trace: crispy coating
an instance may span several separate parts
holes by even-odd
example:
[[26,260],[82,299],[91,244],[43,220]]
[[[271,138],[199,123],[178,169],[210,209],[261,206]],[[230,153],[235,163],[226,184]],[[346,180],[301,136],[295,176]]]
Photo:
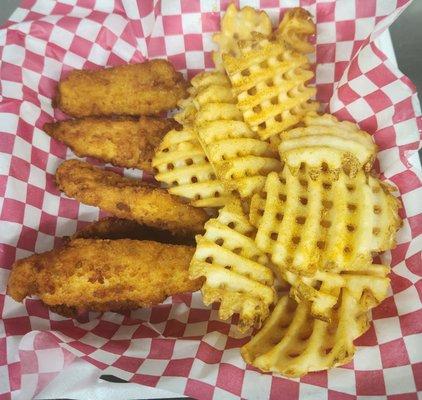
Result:
[[88,117],[84,118],[44,124],[44,129],[47,134],[69,146],[78,157],[93,157],[120,167],[137,168],[152,172],[151,161],[156,149],[166,133],[178,125],[174,120],[145,117],[137,119],[129,117]]
[[135,116],[144,115],[156,115],[164,111],[170,110],[176,106],[178,101],[186,96],[186,83],[181,73],[176,71],[171,63],[165,60],[150,60],[142,63],[95,70],[74,70],[63,80],[58,84],[58,92],[55,103],[61,110],[70,115],[76,117],[107,115],[131,115]]
[[195,245],[195,240],[194,235],[183,235],[178,232],[176,233],[146,226],[135,221],[126,219],[111,217],[107,217],[91,223],[76,232],[72,237],[72,239],[82,238],[89,239],[112,239],[110,240],[123,239],[152,240],[160,243],[169,244],[173,244],[193,246]]
[[113,215],[121,218],[132,219],[142,224],[156,228],[168,230],[175,233],[198,233],[203,231],[203,226],[208,217],[205,211],[184,203],[176,196],[171,195],[164,189],[150,186],[144,182],[120,176],[119,174],[94,167],[87,163],[77,160],[69,160],[62,163],[56,171],[56,184],[67,196],[75,198],[83,203],[99,207]]
[[203,280],[189,280],[188,275],[189,263],[194,251],[194,247],[164,244],[156,242],[125,239],[115,240],[89,239],[74,239],[63,247],[41,254],[36,254],[14,263],[8,284],[8,294],[17,301],[22,301],[26,296],[37,295],[48,306],[57,312],[66,314],[70,312],[93,311],[115,311],[132,309],[140,307],[147,307],[161,303],[171,295],[199,290]]

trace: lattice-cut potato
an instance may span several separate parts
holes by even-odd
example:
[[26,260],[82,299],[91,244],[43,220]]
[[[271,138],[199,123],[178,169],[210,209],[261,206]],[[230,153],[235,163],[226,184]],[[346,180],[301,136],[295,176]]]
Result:
[[201,88],[205,88],[211,85],[222,85],[229,84],[230,82],[227,76],[224,72],[214,70],[200,73],[195,76],[191,79],[191,84],[195,91],[195,93]]
[[286,270],[283,274],[284,279],[291,285],[290,294],[296,301],[300,302],[305,300],[311,302],[310,311],[315,318],[330,321],[334,307],[338,301],[339,295],[342,288],[347,287],[356,300],[360,302],[362,309],[368,309],[374,307],[386,298],[390,282],[388,275],[390,268],[383,265],[370,264],[366,266],[359,265],[351,267],[348,271],[343,271],[340,273],[318,271],[311,277],[302,276]]
[[340,171],[337,181],[330,181],[323,172],[314,180],[310,176],[303,165],[295,176],[288,168],[284,168],[280,175],[273,172],[268,175],[263,191],[252,197],[249,217],[252,224],[258,228],[255,240],[259,248],[271,256],[273,262],[282,271],[286,270],[303,275],[312,276],[317,270],[336,272],[349,269],[354,265],[368,265],[372,259],[372,254],[392,248],[395,244],[395,233],[401,222],[398,214],[399,202],[390,192],[388,187],[376,178],[361,171],[353,178]]
[[229,79],[222,73],[204,74],[197,75],[191,83],[195,88],[195,94],[194,101],[198,109],[195,120],[195,131],[204,150],[215,171],[218,179],[222,181],[228,192],[237,191],[241,197],[248,197],[262,188],[268,173],[272,171],[280,171],[281,165],[278,156],[267,142],[261,141],[242,119],[242,114],[236,106],[236,101],[232,94]]
[[152,164],[157,172],[155,177],[159,182],[163,182],[169,186],[169,193],[189,199],[192,205],[199,207],[221,207],[226,203],[228,196],[221,181],[217,180],[214,171],[205,154],[192,128],[185,128],[182,130],[172,130],[165,135],[153,159]]
[[[184,126],[191,126],[194,124],[198,109],[202,100],[206,101],[206,90],[203,94],[201,91],[207,89],[208,86],[217,85],[229,85],[230,82],[227,76],[223,73],[216,71],[210,71],[201,73],[192,78],[191,83],[192,86],[188,89],[189,97],[178,102],[179,110],[174,116],[175,120]],[[241,117],[241,112],[236,111],[240,119]],[[235,104],[235,101],[231,102]]]
[[283,40],[289,44],[293,49],[301,53],[309,53],[314,52],[314,47],[309,40],[311,35],[315,34],[315,25],[312,19],[312,15],[304,9],[299,7],[295,7],[286,11],[275,33],[277,40]]
[[275,372],[290,377],[299,377],[313,371],[318,371],[346,364],[352,359],[355,351],[353,341],[360,336],[369,328],[369,324],[366,310],[361,308],[360,301],[355,298],[347,288],[342,288],[339,303],[333,312],[333,317],[331,321],[327,322],[314,318],[311,313],[311,303],[304,301],[298,304],[287,295],[282,297],[260,331],[245,345],[241,349],[242,356],[246,362],[264,371]]
[[222,62],[222,53],[228,53],[235,56],[240,55],[239,41],[251,40],[253,33],[258,33],[266,37],[270,35],[272,31],[272,26],[270,18],[264,11],[260,11],[248,6],[238,10],[234,4],[230,4],[227,9],[221,21],[221,31],[213,35],[213,40],[218,46],[218,50],[213,53],[213,59],[215,66],[218,70],[225,71]]
[[233,87],[233,91],[237,98],[237,106],[242,111],[245,122],[263,139],[267,139],[274,135],[278,134],[297,124],[307,112],[317,110],[318,104],[310,100],[316,94],[316,88],[308,86],[308,81],[312,79],[314,75],[310,68],[309,61],[305,55],[295,51],[283,41],[270,41],[266,39],[245,43],[241,50],[241,55],[235,57],[228,54],[223,54],[224,65]]
[[192,86],[188,90],[190,96],[186,98],[179,101],[178,104],[179,110],[173,117],[178,123],[184,126],[192,125],[196,115],[197,110],[193,101],[193,94],[195,90]]
[[214,302],[220,302],[219,315],[221,319],[226,319],[238,312],[239,320],[238,329],[243,332],[255,325],[259,326],[269,313],[269,307],[275,302],[275,292],[272,286],[274,281],[273,273],[268,266],[268,257],[258,249],[254,241],[255,229],[249,222],[243,210],[239,198],[234,198],[220,210],[218,217],[210,220],[205,225],[205,235],[196,237],[197,247],[190,266],[190,276],[193,280],[201,276],[205,276],[206,280],[201,290],[204,303],[208,305]]
[[347,173],[353,176],[361,169],[369,172],[378,151],[371,135],[359,129],[356,124],[346,121],[340,122],[334,116],[327,114],[321,115],[311,112],[302,121],[304,126],[299,127],[283,132],[280,136],[280,143],[279,147],[280,157],[293,171],[297,171],[302,163],[306,164],[311,177],[319,176],[323,168],[328,168],[332,173],[333,179],[337,177],[341,167]]

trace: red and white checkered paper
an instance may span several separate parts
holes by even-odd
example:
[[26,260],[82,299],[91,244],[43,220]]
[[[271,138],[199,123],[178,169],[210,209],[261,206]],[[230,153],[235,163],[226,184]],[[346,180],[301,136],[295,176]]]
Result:
[[162,305],[125,314],[90,315],[77,321],[61,317],[48,311],[37,299],[28,299],[23,306],[4,294],[10,268],[16,259],[50,249],[66,235],[99,216],[98,210],[61,195],[52,181],[55,169],[63,159],[75,157],[64,145],[49,138],[42,130],[43,123],[63,116],[51,107],[51,101],[57,82],[68,70],[140,62],[147,58],[165,57],[189,76],[213,66],[211,34],[219,29],[219,22],[228,2],[215,0],[115,0],[25,0],[0,32],[1,75],[0,132],[0,313],[0,399],[31,398],[78,356],[108,373],[125,379],[202,399],[272,398],[329,399],[365,398],[417,399],[417,391],[422,389],[422,357],[421,256],[422,228],[421,199],[422,188],[420,172],[409,164],[408,157],[420,147],[422,124],[419,105],[413,84],[390,64],[373,42],[409,4],[408,0],[289,0],[257,0],[241,2],[266,10],[276,24],[286,7],[303,6],[314,15],[317,25],[316,48],[316,82],[319,100],[341,118],[354,121],[373,134],[380,149],[377,166],[384,177],[396,185],[405,208],[401,210],[403,226],[398,235],[398,247],[380,257],[392,267],[392,290],[389,297],[372,313],[373,326],[357,343],[359,347],[353,362],[343,367],[308,375],[300,379],[287,379],[270,374],[262,374],[242,361],[238,348],[250,339],[235,332],[235,320],[219,321],[216,310],[203,306],[199,293],[175,297]]

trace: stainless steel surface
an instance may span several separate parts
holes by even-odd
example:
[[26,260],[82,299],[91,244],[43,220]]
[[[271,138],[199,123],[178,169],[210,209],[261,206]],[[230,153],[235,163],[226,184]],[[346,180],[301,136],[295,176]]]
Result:
[[412,4],[410,5],[390,28],[390,32],[392,39],[399,67],[403,73],[409,77],[417,87],[420,101],[422,102],[422,0],[414,0]]
[[0,25],[8,19],[13,12],[18,6],[21,2],[21,0],[0,0],[1,1],[0,8]]
[[[413,81],[417,89],[419,99],[422,105],[422,0],[414,0],[396,21],[390,26],[390,32],[396,56],[400,70]],[[419,152],[419,158],[422,164],[422,148]]]

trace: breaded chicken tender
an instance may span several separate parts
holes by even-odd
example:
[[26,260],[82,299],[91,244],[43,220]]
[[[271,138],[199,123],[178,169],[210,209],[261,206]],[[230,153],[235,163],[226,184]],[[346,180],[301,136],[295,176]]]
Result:
[[194,235],[185,235],[155,228],[144,225],[132,220],[113,217],[107,217],[91,223],[76,232],[71,238],[72,239],[82,238],[109,239],[113,240],[120,239],[152,240],[158,242],[166,244],[176,244],[194,246],[195,244],[195,240]]
[[132,219],[142,224],[176,233],[199,233],[203,231],[203,226],[208,217],[205,211],[182,202],[177,196],[170,195],[165,189],[151,186],[143,182],[121,176],[115,172],[107,171],[78,160],[69,160],[62,163],[57,170],[55,177],[58,188],[68,196],[76,199],[86,204],[96,206],[113,215],[120,218]]
[[69,146],[78,157],[93,157],[120,167],[137,168],[152,172],[151,161],[156,149],[167,132],[179,125],[174,120],[145,117],[137,119],[129,117],[88,117],[84,118],[44,124],[44,129],[47,134]]
[[63,80],[58,84],[58,93],[54,103],[67,114],[76,117],[107,115],[130,115],[134,116],[147,115],[156,115],[164,111],[170,110],[176,106],[178,101],[186,95],[186,83],[181,73],[176,71],[171,63],[165,60],[150,60],[142,63],[95,70],[74,70]]
[[41,254],[36,254],[14,263],[8,284],[8,294],[14,299],[21,302],[26,296],[37,295],[48,306],[59,312],[67,314],[76,314],[83,311],[115,311],[132,309],[140,307],[147,307],[161,303],[171,295],[199,290],[203,280],[189,280],[188,275],[189,263],[194,252],[194,247],[164,244],[156,242],[125,239],[115,240],[89,239],[74,239],[63,247]]

